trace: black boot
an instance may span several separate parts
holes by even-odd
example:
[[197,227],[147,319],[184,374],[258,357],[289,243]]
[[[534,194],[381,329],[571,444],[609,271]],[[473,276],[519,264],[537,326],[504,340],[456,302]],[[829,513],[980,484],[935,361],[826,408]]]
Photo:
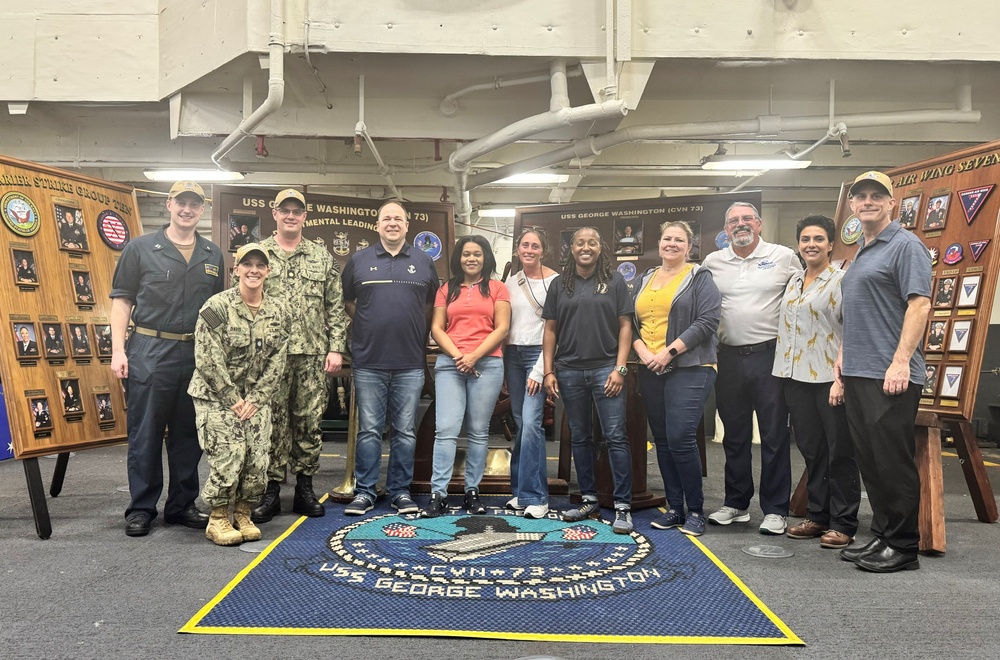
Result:
[[266,488],[265,492],[259,505],[251,511],[251,521],[255,523],[263,523],[268,522],[281,511],[280,498],[280,483],[276,481],[269,481]]
[[296,484],[293,505],[293,511],[298,514],[313,517],[320,517],[325,515],[325,509],[322,504],[318,501],[313,491],[312,480],[312,476],[308,476],[303,474],[298,474]]

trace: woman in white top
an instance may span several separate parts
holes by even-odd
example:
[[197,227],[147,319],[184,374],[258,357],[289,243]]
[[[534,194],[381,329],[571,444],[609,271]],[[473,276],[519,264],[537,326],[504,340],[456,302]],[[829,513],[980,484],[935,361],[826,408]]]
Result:
[[830,265],[835,233],[834,221],[824,216],[814,215],[801,219],[796,226],[798,250],[807,269],[788,281],[782,303],[773,374],[784,379],[784,391],[796,442],[806,462],[808,502],[806,520],[786,530],[788,537],[798,539],[820,538],[820,546],[827,548],[845,548],[852,542],[857,528],[861,492],[858,469],[843,404],[843,386],[834,379],[834,365],[841,344],[843,327],[841,285],[844,272]]
[[522,231],[516,242],[516,252],[523,270],[511,274],[505,282],[510,298],[512,315],[508,343],[504,352],[505,373],[512,413],[517,428],[512,451],[510,470],[513,497],[506,506],[523,511],[526,518],[540,518],[548,514],[548,498],[545,437],[543,426],[543,414],[546,396],[542,386],[543,376],[542,339],[544,324],[541,314],[551,282],[559,274],[541,263],[549,249],[544,232],[539,229],[529,228]]

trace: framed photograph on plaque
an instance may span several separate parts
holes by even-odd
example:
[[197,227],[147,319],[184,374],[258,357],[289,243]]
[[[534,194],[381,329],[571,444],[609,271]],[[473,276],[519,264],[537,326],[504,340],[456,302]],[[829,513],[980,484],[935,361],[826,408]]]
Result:
[[259,219],[255,213],[238,212],[234,212],[229,215],[228,230],[229,244],[228,248],[230,252],[234,252],[240,247],[252,242],[258,242],[260,239]]
[[975,274],[973,275],[966,275],[962,277],[959,289],[957,306],[960,308],[974,308],[978,306],[978,300],[982,279],[982,274]]
[[79,304],[94,304],[95,298],[91,281],[91,275],[89,271],[79,270],[71,270],[71,278],[75,297],[75,301]]
[[45,357],[50,358],[65,358],[67,354],[63,331],[61,324],[57,323],[42,323],[43,345],[43,349]]
[[969,318],[965,319],[956,319],[952,321],[948,342],[947,349],[949,353],[964,353],[968,352],[969,345],[974,319]]
[[99,393],[95,395],[99,422],[112,422],[115,420],[114,411],[112,405],[110,393]]
[[925,343],[925,352],[930,353],[934,353],[943,352],[948,321],[946,320],[936,320],[932,319],[929,325],[927,336]]
[[59,244],[61,250],[77,252],[89,252],[89,243],[84,222],[83,212],[79,209],[69,207],[56,203],[53,207],[58,226]]
[[964,371],[964,365],[948,365],[943,367],[943,374],[941,379],[939,396],[943,398],[958,399]]
[[921,391],[921,396],[934,398],[936,395],[938,380],[939,365],[928,363],[925,366],[925,383]]
[[15,282],[18,287],[32,286],[39,286],[39,280],[36,267],[34,252],[31,250],[12,248],[12,260]]
[[38,339],[36,331],[36,325],[32,322],[28,322],[14,321],[12,325],[13,334],[17,355],[19,359],[39,359],[41,352],[38,343]]
[[946,226],[950,195],[950,191],[942,193],[929,197],[926,214],[922,227],[924,231],[929,231],[942,229]]
[[110,357],[112,354],[111,329],[109,324],[94,324],[93,328],[96,341],[96,351],[98,356],[103,357]]
[[900,207],[900,213],[899,222],[902,227],[909,229],[914,229],[917,224],[917,218],[920,207],[921,191],[911,191],[907,196],[903,198]]
[[53,426],[50,405],[47,397],[29,397],[28,401],[33,422],[33,427],[36,432],[40,431],[51,430]]
[[614,228],[615,236],[615,255],[622,256],[630,256],[643,254],[643,221],[635,218],[616,220]]
[[93,353],[91,342],[87,330],[87,324],[68,324],[69,332],[69,340],[73,357],[91,357]]
[[83,401],[80,392],[79,382],[77,378],[60,379],[60,390],[62,398],[63,415],[74,415],[84,412]]
[[952,276],[948,276],[939,278],[934,288],[934,294],[933,307],[938,309],[947,308],[949,309],[953,307],[955,299],[955,286],[958,278]]

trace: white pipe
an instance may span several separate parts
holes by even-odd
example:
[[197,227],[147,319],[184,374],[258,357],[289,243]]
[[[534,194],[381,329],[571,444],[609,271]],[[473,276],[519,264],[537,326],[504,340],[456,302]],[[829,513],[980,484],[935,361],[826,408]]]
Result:
[[604,89],[606,99],[613,99],[617,97],[617,78],[615,68],[615,31],[616,27],[615,14],[615,0],[606,0],[606,19],[605,23],[606,33],[606,85]]
[[284,53],[284,13],[283,0],[271,0],[270,11],[269,59],[268,63],[269,71],[268,94],[264,101],[250,116],[245,118],[233,132],[225,138],[211,157],[212,162],[222,170],[220,161],[267,118],[282,106],[284,91],[283,57]]
[[[549,81],[551,77],[550,72],[540,72],[536,74],[527,74],[521,77],[512,79],[505,79],[497,77],[490,83],[481,83],[469,86],[448,95],[439,103],[439,111],[446,116],[453,116],[458,110],[458,98],[472,92],[478,91],[497,90],[508,87]],[[577,77],[583,74],[582,67],[578,65],[566,71],[566,77]]]
[[[355,130],[355,135],[363,137],[371,150],[379,169],[379,174],[385,178],[394,198],[402,198],[393,181],[390,169],[385,163],[368,131],[364,121],[364,105],[365,93],[364,95],[365,74],[359,75],[359,120],[356,125]],[[357,153],[360,153],[360,148]]]
[[[636,126],[593,137],[584,138],[562,148],[469,177],[468,184],[473,188],[517,174],[555,165],[576,158],[588,158],[599,154],[605,149],[629,142],[644,140],[664,140],[682,138],[713,138],[732,135],[765,133],[772,136],[779,133],[829,129],[830,120],[829,116],[811,116],[784,118],[773,116],[762,116],[754,119],[718,122],[697,122],[680,124]],[[854,128],[909,125],[928,123],[977,123],[981,118],[980,111],[962,110],[914,110],[906,111],[844,115],[838,118],[839,122]]]

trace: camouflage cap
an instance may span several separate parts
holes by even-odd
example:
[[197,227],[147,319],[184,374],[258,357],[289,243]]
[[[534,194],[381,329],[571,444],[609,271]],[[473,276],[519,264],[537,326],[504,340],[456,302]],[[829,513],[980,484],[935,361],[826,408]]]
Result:
[[234,264],[239,264],[250,254],[256,252],[261,254],[265,262],[269,264],[269,255],[266,248],[264,248],[260,243],[252,242],[244,245],[237,249],[234,260]]

